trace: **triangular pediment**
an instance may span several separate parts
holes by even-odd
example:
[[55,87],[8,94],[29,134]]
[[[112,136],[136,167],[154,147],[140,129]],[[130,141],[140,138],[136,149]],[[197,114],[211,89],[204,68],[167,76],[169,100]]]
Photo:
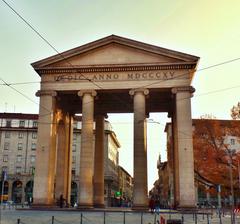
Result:
[[196,64],[199,59],[198,57],[183,53],[147,44],[133,40],[128,39],[113,35],[101,39],[82,46],[75,48],[54,56],[39,61],[32,64],[35,70],[42,69],[53,68],[72,67],[70,66],[77,67],[101,66],[108,65],[108,66],[115,65],[143,65],[154,64],[158,65],[171,64],[178,64],[191,63]]

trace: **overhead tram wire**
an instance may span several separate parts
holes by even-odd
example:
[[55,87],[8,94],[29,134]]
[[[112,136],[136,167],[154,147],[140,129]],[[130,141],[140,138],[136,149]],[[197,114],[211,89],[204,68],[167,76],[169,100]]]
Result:
[[12,85],[10,86],[15,85],[22,85],[35,84],[40,84],[39,80],[38,82],[36,81],[37,82],[31,81],[33,82],[26,82],[12,83],[6,83],[0,84],[0,85],[4,85],[7,86],[5,85],[9,86]]
[[[8,3],[4,0],[1,0],[20,18],[28,27],[29,27],[44,41],[47,45],[51,47],[51,49],[52,49],[61,57],[73,68],[75,68],[75,66],[69,62],[67,58],[65,58],[63,54],[58,51],[41,33],[40,35],[40,32],[35,28],[22,16]],[[92,80],[84,76],[82,73],[78,72],[85,80],[90,82],[94,84],[94,85],[100,89],[104,89],[102,87],[97,84]]]
[[[199,72],[210,69],[212,68],[221,66],[227,64],[238,61],[240,60],[240,57],[236,58],[225,61],[215,64],[199,69],[196,69],[195,71],[196,73]],[[168,78],[168,79],[161,80],[145,85],[140,86],[134,89],[137,89],[146,88],[155,84],[156,84],[170,80],[177,78],[179,78],[184,77],[184,76],[189,74],[189,72],[185,72],[177,76]]]
[[[4,0],[1,0],[22,20],[25,24],[26,24],[46,43],[60,56],[73,68],[75,68],[62,54],[42,35],[22,16],[9,4]],[[240,60],[240,58],[237,58],[233,59],[216,64],[200,69],[199,69],[194,72],[197,72],[209,69],[215,67],[216,67],[229,63],[239,60]],[[147,85],[141,86],[134,89],[145,88],[149,86],[173,79],[173,78],[168,78],[170,79],[156,81]],[[88,78],[86,78],[83,74],[79,73],[84,79],[92,83],[100,89],[104,89],[92,80]],[[187,72],[180,75],[173,77],[176,78],[178,78],[186,75],[190,73],[188,72]],[[4,86],[5,85],[6,85],[10,87],[11,84],[9,84],[5,82]],[[31,98],[30,100],[35,103],[36,103]],[[118,97],[116,98],[119,98],[122,102],[122,99]],[[22,95],[25,95],[21,93],[19,93]],[[17,83],[14,84],[17,85]],[[38,105],[40,106],[39,103]],[[182,98],[181,100],[183,100]]]
[[[58,51],[47,39],[42,36],[44,35],[42,35],[22,16],[9,4],[4,0],[1,0],[20,18],[25,24],[26,24],[46,43],[59,55],[73,68],[75,68],[75,66],[70,63],[63,55],[63,54]],[[105,89],[97,84],[97,83],[90,79],[85,77],[82,73],[78,72],[76,73],[78,73],[86,80],[90,82],[94,85],[100,89]],[[123,100],[120,97],[114,96],[116,98],[121,101]]]

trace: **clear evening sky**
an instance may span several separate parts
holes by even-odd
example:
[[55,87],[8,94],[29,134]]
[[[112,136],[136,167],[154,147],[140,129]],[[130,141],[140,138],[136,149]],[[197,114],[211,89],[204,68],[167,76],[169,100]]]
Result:
[[[204,114],[211,114],[220,119],[230,119],[230,108],[240,100],[239,96],[240,88],[240,59],[240,4],[240,0],[203,0],[199,1],[185,0],[123,0],[119,1],[107,0],[64,0],[43,0],[39,1],[27,0],[5,0],[48,41],[60,52],[73,48],[109,35],[113,34],[201,57],[198,68],[200,71],[196,73],[192,84],[196,89],[192,102],[192,118],[198,118]],[[0,0],[0,78],[8,83],[16,83],[33,82],[25,84],[12,85],[18,92],[5,85],[0,80],[0,112],[38,113],[38,99],[34,94],[39,88],[40,78],[31,67],[31,63],[55,54],[57,54],[9,8],[4,1]],[[166,159],[166,149],[165,136],[163,131],[166,120],[166,114],[151,114],[148,124],[148,159],[149,189],[157,178],[157,171],[156,166],[158,154],[161,152],[163,158]],[[120,150],[120,164],[132,174],[132,115],[118,115],[108,116],[110,120],[122,146]],[[210,68],[206,68],[220,63],[224,64]],[[233,62],[224,63],[233,59],[238,59]],[[22,93],[31,99],[26,99]]]

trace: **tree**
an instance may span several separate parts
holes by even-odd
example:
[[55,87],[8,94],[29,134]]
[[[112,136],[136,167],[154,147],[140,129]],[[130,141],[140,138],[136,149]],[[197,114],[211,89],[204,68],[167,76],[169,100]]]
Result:
[[231,116],[234,120],[239,119],[240,119],[240,102],[238,102],[237,106],[233,106],[233,108],[231,110]]
[[229,141],[229,137],[236,137],[238,142],[240,139],[240,121],[228,120],[197,119],[193,120],[194,130],[193,135],[194,161],[195,172],[206,179],[215,185],[221,184],[223,192],[223,195],[225,190],[227,195],[229,195],[230,187],[230,180],[229,169],[230,161],[232,164],[233,178],[233,182],[234,188],[238,189],[238,161],[240,161],[240,153],[233,154],[231,145]]

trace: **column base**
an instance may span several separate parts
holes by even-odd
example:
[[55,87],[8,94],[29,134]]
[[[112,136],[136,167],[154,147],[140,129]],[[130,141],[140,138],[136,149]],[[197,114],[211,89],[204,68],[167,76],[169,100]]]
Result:
[[34,209],[45,209],[58,207],[60,207],[55,204],[56,203],[51,204],[47,204],[39,203],[35,204],[36,203],[32,204],[31,205],[30,207]]
[[94,208],[93,204],[79,204],[78,207],[78,209],[93,209]]
[[139,211],[148,211],[149,209],[150,208],[146,205],[136,205],[136,204],[132,206],[132,210]]
[[103,204],[96,204],[98,203],[94,204],[94,208],[105,208],[105,205]]

